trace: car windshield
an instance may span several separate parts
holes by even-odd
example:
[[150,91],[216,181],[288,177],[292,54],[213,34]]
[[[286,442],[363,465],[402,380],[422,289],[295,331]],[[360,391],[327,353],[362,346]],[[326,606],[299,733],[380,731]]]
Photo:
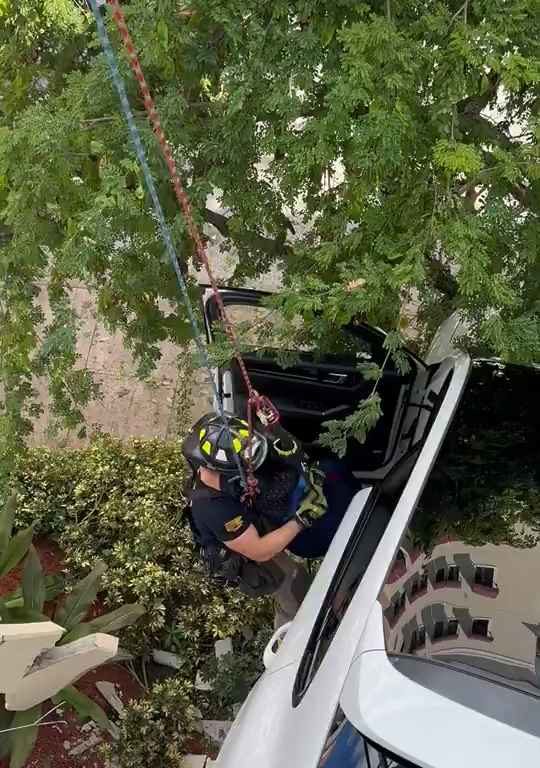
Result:
[[386,651],[435,662],[540,696],[540,433],[540,370],[484,361],[476,365],[451,428],[400,546],[379,597],[383,610]]
[[388,752],[383,748],[366,739],[347,719],[340,709],[328,738],[318,764],[318,768],[415,768],[413,764]]

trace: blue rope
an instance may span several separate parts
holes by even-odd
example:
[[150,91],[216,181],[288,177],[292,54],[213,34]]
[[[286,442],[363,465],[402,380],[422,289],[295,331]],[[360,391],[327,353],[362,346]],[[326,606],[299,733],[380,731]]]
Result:
[[[96,22],[98,36],[109,67],[112,80],[118,94],[122,111],[126,121],[138,161],[141,167],[145,183],[152,201],[154,211],[157,217],[162,239],[176,276],[177,280],[192,328],[195,342],[208,376],[213,392],[218,412],[232,446],[232,436],[219,393],[212,372],[212,366],[206,346],[202,341],[202,335],[180,266],[168,224],[167,224],[137,126],[130,106],[124,81],[120,72],[116,56],[112,47],[98,4],[98,0],[89,0]],[[245,487],[245,474],[239,456],[233,452],[242,482]]]

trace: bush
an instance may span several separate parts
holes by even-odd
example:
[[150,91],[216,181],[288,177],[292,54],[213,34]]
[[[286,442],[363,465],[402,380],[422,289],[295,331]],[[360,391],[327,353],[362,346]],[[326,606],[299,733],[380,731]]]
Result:
[[174,677],[160,683],[156,683],[144,698],[127,706],[121,720],[119,740],[105,747],[101,752],[119,768],[182,768],[183,757],[187,752],[186,743],[195,728],[197,717],[197,710],[190,704],[193,694],[192,687],[179,677]]
[[201,692],[198,697],[198,703],[204,715],[211,719],[234,719],[235,713],[235,706],[242,703],[257,680],[264,670],[263,659],[263,652],[273,632],[273,627],[269,626],[259,631],[254,637],[235,642],[234,652],[216,659],[214,654],[210,655],[201,668],[201,677],[212,686],[212,690],[206,694]]
[[34,522],[40,532],[55,536],[64,550],[70,571],[77,577],[99,558],[107,564],[107,572],[103,580],[104,598],[108,606],[115,607],[123,603],[139,602],[146,608],[146,615],[135,627],[127,631],[125,642],[132,651],[141,652],[161,643],[167,627],[177,624],[184,655],[194,665],[209,651],[215,638],[236,635],[246,626],[256,627],[271,622],[268,600],[250,600],[235,590],[225,590],[210,583],[203,570],[192,542],[190,529],[182,521],[188,472],[178,444],[154,440],[134,440],[126,443],[101,435],[83,450],[57,451],[33,449],[21,460],[17,474],[19,501],[16,522],[19,528]]

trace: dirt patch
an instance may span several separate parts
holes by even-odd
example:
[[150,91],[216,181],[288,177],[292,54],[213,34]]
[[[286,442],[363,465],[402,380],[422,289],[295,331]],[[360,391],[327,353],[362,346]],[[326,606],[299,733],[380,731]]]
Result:
[[[47,720],[64,720],[65,723],[42,726],[33,752],[26,764],[25,768],[104,768],[104,763],[99,753],[100,743],[108,741],[109,737],[90,723],[83,724],[72,711],[66,707],[50,714]],[[88,673],[76,683],[76,687],[105,709],[109,717],[114,715],[108,704],[95,687],[95,682],[104,681],[113,683],[120,700],[126,704],[142,695],[141,687],[125,667],[119,664],[108,664],[100,667]],[[49,700],[43,703],[43,713],[53,706]],[[0,768],[7,768],[8,764],[4,761],[0,761]],[[80,754],[70,754],[73,750]],[[94,743],[99,738],[102,742]]]

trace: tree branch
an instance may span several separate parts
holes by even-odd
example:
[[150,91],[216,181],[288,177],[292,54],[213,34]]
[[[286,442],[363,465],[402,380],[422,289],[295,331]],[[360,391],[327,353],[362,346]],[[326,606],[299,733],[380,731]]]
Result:
[[461,100],[456,104],[458,115],[479,115],[482,110],[496,97],[500,82],[500,74],[490,70],[487,74],[488,86],[483,93],[474,95]]
[[[245,234],[255,248],[274,258],[281,257],[290,253],[291,249],[283,240],[268,238],[256,232],[249,231]],[[231,237],[229,222],[232,217],[228,217],[213,210],[206,208],[204,212],[205,221],[215,227],[223,237],[227,238]]]
[[435,255],[431,255],[427,260],[428,264],[427,268],[434,288],[452,300],[458,294],[458,284],[456,279],[452,274],[450,268],[442,263]]
[[[517,181],[515,182],[508,182],[508,191],[524,208],[529,209],[538,213],[540,210],[540,202],[538,192],[534,185],[528,186]],[[489,172],[496,169],[498,163],[491,152],[484,150],[482,153],[486,167],[481,173]]]
[[469,0],[465,0],[465,1],[462,5],[456,12],[451,19],[449,26],[451,26],[458,17],[463,13],[464,24],[467,24],[467,15]]
[[12,240],[13,236],[12,230],[8,227],[0,223],[0,247],[8,244]]
[[462,131],[469,136],[501,146],[505,149],[509,149],[515,146],[515,144],[502,126],[495,123],[480,114],[469,113],[460,115],[459,120],[459,125]]

